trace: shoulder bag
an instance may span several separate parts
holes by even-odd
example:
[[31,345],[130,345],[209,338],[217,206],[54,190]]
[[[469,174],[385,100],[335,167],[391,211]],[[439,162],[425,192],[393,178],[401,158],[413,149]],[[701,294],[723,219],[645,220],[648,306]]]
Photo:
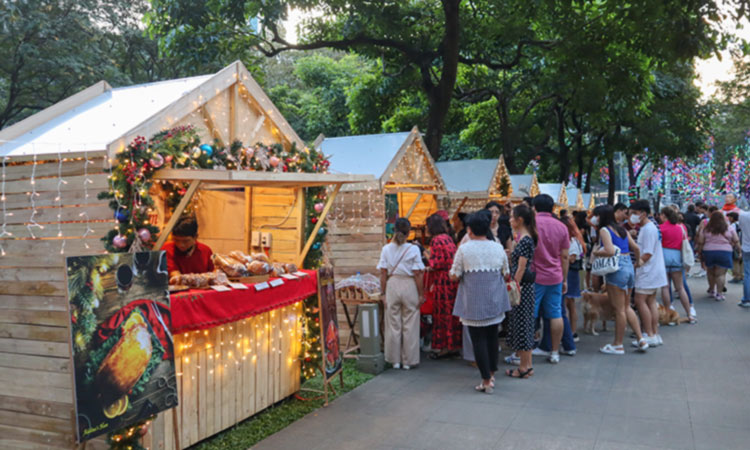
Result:
[[509,300],[512,307],[518,306],[521,302],[521,294],[520,289],[517,282],[511,277],[506,283],[506,287],[508,291]]
[[615,255],[607,257],[595,257],[593,262],[591,271],[593,275],[600,276],[604,276],[613,273],[617,272],[620,268],[619,262],[620,256],[620,249],[617,247],[615,247]]
[[683,239],[681,245],[681,253],[683,266],[687,268],[691,268],[695,263],[695,257],[694,252],[690,243],[687,237],[687,234],[683,228]]

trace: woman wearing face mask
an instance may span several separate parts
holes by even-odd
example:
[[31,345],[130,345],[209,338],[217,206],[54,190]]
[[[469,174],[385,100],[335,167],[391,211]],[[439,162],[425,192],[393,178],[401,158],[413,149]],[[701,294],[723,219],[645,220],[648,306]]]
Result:
[[615,334],[613,344],[608,344],[601,348],[601,352],[606,354],[621,355],[625,353],[623,343],[626,322],[629,323],[637,338],[638,351],[644,352],[649,348],[648,342],[642,338],[639,320],[630,306],[629,295],[630,290],[634,288],[635,274],[630,255],[631,250],[635,254],[636,260],[640,259],[639,247],[630,235],[623,227],[616,223],[612,206],[608,205],[599,205],[595,210],[591,222],[598,230],[599,238],[598,247],[593,251],[594,257],[611,257],[617,255],[616,248],[620,251],[618,270],[605,276],[609,298],[615,312]]
[[[671,207],[664,207],[661,211],[664,220],[660,226],[664,258],[668,278],[672,283],[674,288],[689,318],[689,322],[693,324],[696,323],[696,319],[691,313],[689,301],[683,282],[683,265],[681,249],[683,240],[687,240],[688,238],[686,229],[679,224],[679,216],[676,210]],[[670,308],[668,288],[666,287],[666,297],[663,290],[662,297],[665,308]]]

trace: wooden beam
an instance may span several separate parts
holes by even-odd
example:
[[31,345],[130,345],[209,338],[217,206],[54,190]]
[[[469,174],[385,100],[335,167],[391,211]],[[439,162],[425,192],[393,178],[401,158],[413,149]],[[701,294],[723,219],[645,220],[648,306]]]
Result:
[[[208,129],[213,137],[213,138],[217,140],[223,145],[224,141],[222,138],[220,131],[219,131],[209,113],[204,105],[199,108],[199,110],[206,124]],[[231,124],[231,118],[230,121]]]
[[252,235],[252,187],[244,187],[245,201],[245,210],[244,241],[244,250],[247,254],[251,254],[252,241],[251,243]]
[[237,186],[291,187],[299,187],[322,186],[343,183],[362,183],[375,180],[372,175],[332,174],[328,173],[296,173],[249,171],[222,171],[207,169],[161,169],[154,174],[154,178],[159,180],[182,181],[200,180],[214,184],[219,184]]
[[165,227],[163,228],[155,245],[154,248],[158,250],[163,246],[172,230],[176,224],[181,215],[184,211],[197,190],[201,182],[200,180],[193,180],[179,203],[173,212],[173,213]]
[[297,237],[299,241],[299,247],[300,253],[305,242],[305,230],[307,219],[306,215],[305,192],[304,188],[298,188],[295,193],[297,198],[293,207],[300,208],[300,212],[298,217],[297,226],[296,226],[298,235]]
[[451,222],[457,218],[462,208],[468,200],[469,197],[467,196],[468,197],[464,197],[454,213],[453,213],[452,217]]
[[408,220],[416,208],[423,195],[422,193],[418,194],[418,195],[405,216],[406,220],[407,218]]
[[304,260],[306,257],[316,237],[318,232],[322,225],[333,204],[336,197],[342,186],[342,183],[337,183],[331,194],[329,195],[323,210],[320,215],[316,224],[307,240],[298,260],[298,266],[303,267]]
[[229,90],[229,139],[228,144],[230,144],[236,140],[236,130],[237,112],[236,107],[237,87],[237,83],[234,83]]
[[253,127],[253,128],[250,134],[247,145],[251,145],[254,141],[258,141],[255,138],[258,132],[259,132],[265,121],[265,115],[260,115],[259,118]]
[[436,190],[425,189],[411,188],[404,188],[398,187],[386,186],[384,190],[388,193],[413,193],[417,194],[438,195],[448,195],[448,192],[444,191]]

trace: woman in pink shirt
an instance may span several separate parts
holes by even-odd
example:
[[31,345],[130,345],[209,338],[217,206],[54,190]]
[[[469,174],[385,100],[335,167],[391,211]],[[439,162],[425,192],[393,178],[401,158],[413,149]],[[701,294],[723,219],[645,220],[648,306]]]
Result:
[[739,246],[739,239],[735,230],[729,226],[725,217],[721,211],[715,211],[711,215],[707,224],[702,230],[697,239],[698,250],[706,267],[709,286],[708,293],[718,301],[725,301],[723,291],[725,284],[725,277],[727,270],[732,268],[732,249]]
[[[680,219],[679,214],[675,208],[669,206],[662,208],[661,213],[664,220],[660,226],[660,230],[662,237],[662,245],[664,258],[668,279],[671,280],[676,292],[691,323],[695,323],[696,319],[691,313],[689,299],[683,283],[683,275],[682,244],[683,240],[688,239],[686,228],[679,223]],[[667,285],[666,290],[662,289],[662,299],[665,308],[669,309],[671,305],[669,293]]]

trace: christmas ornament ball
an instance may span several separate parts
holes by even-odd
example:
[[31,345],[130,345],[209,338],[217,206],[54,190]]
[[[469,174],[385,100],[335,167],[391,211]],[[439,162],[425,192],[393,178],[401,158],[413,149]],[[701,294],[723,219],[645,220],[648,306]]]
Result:
[[202,144],[200,147],[200,151],[201,149],[206,155],[210,157],[213,153],[213,149],[211,145],[206,144]]
[[321,213],[324,208],[324,204],[320,202],[319,202],[314,205],[314,209],[317,213]]
[[112,245],[116,248],[124,248],[127,244],[127,238],[124,236],[118,234],[114,237],[112,241]]
[[150,159],[150,165],[154,168],[158,168],[162,166],[164,164],[165,160],[161,155],[157,153]]
[[193,159],[197,159],[201,157],[202,153],[201,149],[196,147],[196,148],[193,149],[191,155]]
[[315,250],[319,250],[321,248],[321,244],[319,242],[315,242],[317,243],[314,243],[312,247],[314,251]]
[[314,224],[316,224],[318,220],[318,218],[316,217],[312,217],[311,219],[311,223]]
[[151,237],[151,232],[146,228],[140,228],[142,229],[138,230],[138,235],[143,242],[147,242],[150,241]]
[[114,216],[117,221],[121,223],[123,223],[127,222],[129,218],[129,214],[127,210],[123,208],[121,208],[116,211]]
[[276,167],[280,164],[280,158],[279,158],[276,156],[271,156],[269,159],[269,163],[271,166],[275,168]]
[[318,233],[320,236],[324,236],[327,232],[327,229],[323,227],[321,227],[318,231]]

